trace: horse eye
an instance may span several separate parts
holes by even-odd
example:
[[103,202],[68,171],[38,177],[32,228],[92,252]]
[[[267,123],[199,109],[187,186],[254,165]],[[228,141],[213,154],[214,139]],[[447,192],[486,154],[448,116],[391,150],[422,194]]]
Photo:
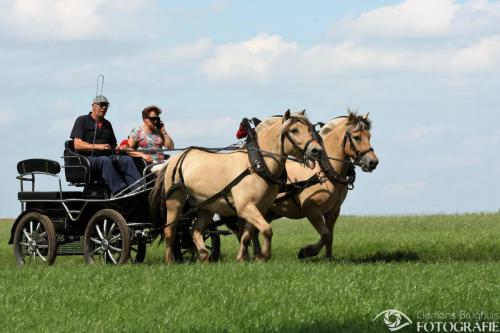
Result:
[[289,131],[293,134],[297,134],[299,131],[299,129],[298,128],[294,128]]
[[353,139],[357,141],[360,141],[361,140],[361,136],[353,136]]

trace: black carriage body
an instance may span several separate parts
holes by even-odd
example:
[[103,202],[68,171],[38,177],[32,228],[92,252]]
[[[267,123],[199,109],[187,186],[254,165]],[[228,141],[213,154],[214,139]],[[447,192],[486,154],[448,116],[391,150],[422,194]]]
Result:
[[[151,217],[149,211],[148,196],[154,181],[154,177],[145,167],[145,162],[141,159],[134,160],[140,170],[144,171],[137,190],[127,189],[118,196],[112,196],[100,176],[91,172],[89,159],[84,156],[73,151],[73,143],[69,140],[65,145],[64,157],[65,165],[65,174],[69,184],[81,189],[80,191],[62,191],[61,180],[58,174],[61,168],[58,162],[44,159],[30,159],[19,162],[17,167],[19,176],[21,190],[18,194],[18,199],[21,203],[21,213],[16,219],[12,228],[9,244],[13,243],[16,228],[23,218],[31,213],[38,213],[48,217],[53,225],[56,236],[57,255],[83,255],[83,236],[90,219],[98,212],[104,209],[112,209],[119,213],[126,220],[132,234],[136,229],[142,229],[150,227]],[[59,191],[35,191],[35,178],[40,175],[51,176],[57,178],[59,182]],[[25,182],[31,183],[31,189],[25,189]]]
[[[89,158],[74,151],[72,141],[66,141],[64,153],[64,168],[66,180],[81,191],[63,191],[59,174],[61,168],[58,162],[44,159],[30,159],[19,162],[17,167],[20,184],[18,199],[21,203],[21,213],[16,219],[12,228],[9,244],[14,244],[14,250],[18,264],[24,264],[25,254],[22,249],[28,249],[35,259],[37,255],[49,264],[53,263],[57,255],[84,255],[85,261],[90,264],[95,262],[93,254],[100,247],[108,249],[108,240],[110,245],[109,249],[116,249],[112,243],[114,238],[106,239],[98,228],[106,228],[106,220],[110,220],[107,230],[111,235],[110,223],[116,225],[115,234],[119,228],[123,240],[120,251],[124,256],[113,258],[104,254],[104,263],[126,263],[130,256],[134,262],[141,262],[145,258],[146,246],[161,231],[152,229],[151,217],[148,198],[155,181],[155,175],[142,159],[133,159],[143,176],[137,183],[132,185],[115,195],[111,195],[102,178],[91,170]],[[185,216],[179,225],[175,246],[176,260],[183,261],[186,253],[191,260],[196,260],[194,246],[191,236],[191,229],[195,216]],[[211,260],[218,260],[220,251],[220,234],[227,234],[216,229],[221,223],[212,224],[204,237],[211,242]],[[35,178],[39,175],[52,176],[59,180],[59,191],[35,191]],[[37,243],[33,235],[43,234],[45,238]],[[101,237],[102,245],[92,244],[99,235]],[[31,183],[31,189],[25,189],[25,183]]]
[[[132,224],[149,224],[151,220],[149,209],[148,198],[149,191],[145,191],[128,197],[104,199],[87,195],[83,192],[72,192],[19,192],[18,197],[21,202],[25,204],[25,211],[18,217],[16,221],[25,214],[32,211],[39,212],[49,217],[52,221],[58,234],[73,236],[82,235],[85,228],[90,218],[97,212],[102,209],[112,209],[120,212],[127,221]],[[62,193],[62,199],[60,199]]]

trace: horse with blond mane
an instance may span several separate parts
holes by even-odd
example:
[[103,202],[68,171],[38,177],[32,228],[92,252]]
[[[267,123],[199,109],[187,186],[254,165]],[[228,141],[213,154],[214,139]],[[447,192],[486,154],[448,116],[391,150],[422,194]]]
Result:
[[[371,135],[371,122],[368,118],[368,114],[360,116],[348,110],[348,115],[333,119],[322,127],[319,134],[323,142],[323,152],[318,164],[314,169],[308,169],[291,161],[287,161],[286,165],[291,191],[280,193],[270,209],[271,214],[274,218],[283,217],[294,219],[307,218],[321,237],[319,241],[301,248],[298,255],[300,259],[317,255],[324,245],[326,250],[325,255],[327,259],[332,259],[333,235],[333,230],[349,188],[353,186],[355,178],[354,165],[359,165],[364,172],[371,172],[376,168],[379,161],[370,143]],[[249,235],[257,233],[252,226],[247,225],[246,232],[242,234],[239,230],[241,245],[248,248],[250,240]],[[253,237],[254,252],[259,256],[260,247],[258,237]],[[231,226],[231,220],[225,221]],[[302,188],[299,184],[306,184]]]
[[[271,255],[272,228],[263,216],[274,201],[279,191],[280,180],[285,168],[285,162],[288,155],[300,158],[306,157],[314,160],[320,157],[322,149],[320,145],[312,136],[312,126],[304,113],[292,113],[288,111],[281,117],[273,117],[264,121],[255,128],[256,136],[256,144],[251,147],[247,144],[243,149],[227,153],[217,153],[205,149],[193,147],[172,158],[160,172],[150,196],[150,205],[153,217],[153,224],[158,228],[163,229],[166,246],[165,259],[167,263],[173,262],[173,244],[177,223],[182,215],[187,202],[195,210],[197,217],[192,232],[193,241],[196,247],[200,262],[208,261],[209,255],[203,240],[204,229],[210,224],[215,213],[224,216],[238,215],[263,234],[262,258],[269,259]],[[245,260],[248,256],[247,249],[240,245],[237,260]],[[262,159],[252,164],[251,152],[257,151],[262,154]],[[314,162],[310,162],[310,167],[315,167]]]

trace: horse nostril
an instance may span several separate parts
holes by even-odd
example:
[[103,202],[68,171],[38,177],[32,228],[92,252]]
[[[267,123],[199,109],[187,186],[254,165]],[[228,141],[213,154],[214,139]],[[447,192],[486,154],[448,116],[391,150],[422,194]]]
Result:
[[374,160],[370,160],[369,165],[372,169],[375,169],[377,166],[379,162],[378,159],[372,159]]
[[321,152],[321,150],[322,149],[318,148],[315,147],[311,149],[311,153],[315,156],[319,156]]

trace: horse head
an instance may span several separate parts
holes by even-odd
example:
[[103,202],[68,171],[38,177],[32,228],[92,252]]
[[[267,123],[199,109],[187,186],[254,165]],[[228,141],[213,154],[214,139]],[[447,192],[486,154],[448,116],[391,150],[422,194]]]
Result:
[[282,153],[285,155],[291,155],[303,159],[311,169],[316,165],[314,161],[319,159],[323,150],[320,144],[315,139],[312,132],[313,127],[305,114],[305,110],[297,113],[292,113],[288,109],[282,117],[281,133]]
[[362,116],[348,110],[348,113],[345,133],[342,144],[345,154],[353,160],[355,164],[361,167],[363,171],[368,172],[374,171],[379,162],[379,161],[370,143],[371,135],[370,131],[371,129],[371,122],[368,118],[368,112],[366,115]]

